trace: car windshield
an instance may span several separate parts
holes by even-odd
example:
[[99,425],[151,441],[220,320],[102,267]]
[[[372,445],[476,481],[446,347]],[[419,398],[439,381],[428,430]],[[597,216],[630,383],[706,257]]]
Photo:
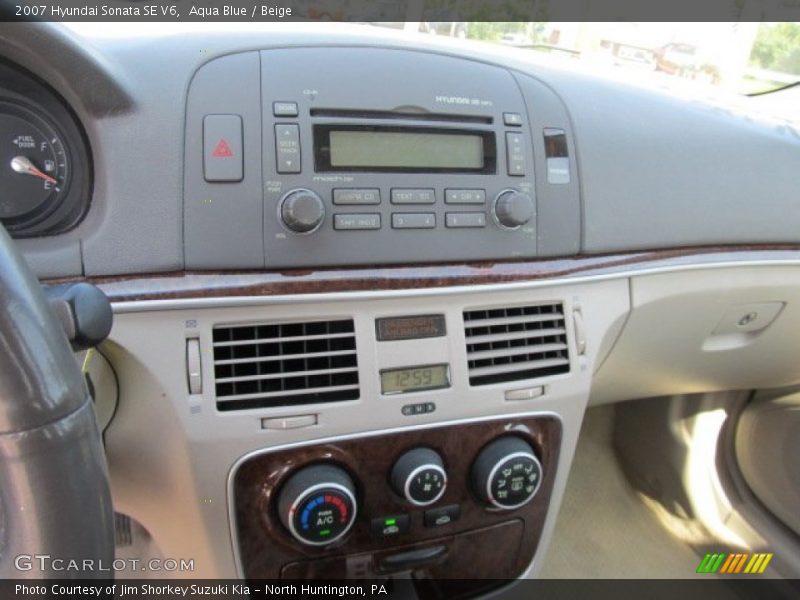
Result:
[[[376,21],[364,22],[362,12],[350,16],[345,10],[330,13],[331,2],[322,4],[328,11],[316,10],[314,1],[297,3],[304,7],[303,20],[322,22],[324,28],[349,28],[367,26],[374,31],[380,29],[386,37],[407,36],[436,38],[437,44],[482,45],[496,54],[586,70],[598,75],[691,94],[754,96],[780,116],[797,117],[800,103],[800,88],[796,87],[789,93],[781,92],[800,80],[800,23],[716,22],[540,22],[385,21],[389,18],[408,18],[401,10],[407,3],[380,2],[381,11],[375,13]],[[199,26],[191,23],[158,24],[144,23],[96,23],[69,23],[71,28],[102,35],[129,34],[140,26],[142,34],[178,33]],[[275,23],[208,23],[199,25],[221,28],[282,26]],[[422,18],[437,19],[447,17],[445,13],[423,10]],[[394,4],[398,5],[397,15],[386,10]],[[346,23],[331,23],[327,21],[351,21]]]
[[432,35],[483,41],[591,64],[593,68],[604,68],[630,72],[630,77],[651,79],[661,82],[716,86],[743,94],[752,94],[780,88],[800,80],[800,23],[768,23],[746,22],[712,23],[664,23],[624,22],[620,23],[526,22],[422,22],[402,24],[406,30],[425,32]]
[[800,50],[800,23],[718,22],[600,22],[589,23],[569,22],[421,22],[396,24],[407,31],[456,40],[467,40],[498,45],[517,57],[525,55],[545,61],[588,70],[596,74],[694,95],[737,95],[758,98],[757,104],[774,115],[795,119],[800,117]]

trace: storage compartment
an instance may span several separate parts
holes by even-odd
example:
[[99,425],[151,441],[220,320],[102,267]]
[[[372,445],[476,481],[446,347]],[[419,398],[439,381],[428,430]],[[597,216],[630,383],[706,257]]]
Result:
[[281,572],[282,579],[298,580],[304,579],[333,580],[343,578],[389,579],[396,576],[411,577],[419,598],[451,598],[484,593],[520,575],[515,567],[515,561],[509,559],[519,552],[525,526],[523,521],[516,519],[489,527],[425,542],[375,552],[296,562],[286,565]]

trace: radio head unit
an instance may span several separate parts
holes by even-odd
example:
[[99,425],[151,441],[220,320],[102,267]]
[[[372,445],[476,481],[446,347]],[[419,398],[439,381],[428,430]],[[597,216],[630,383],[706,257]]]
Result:
[[[543,131],[562,131],[567,152],[571,144],[566,112],[554,93],[534,80],[497,66],[432,53],[420,63],[417,51],[365,48],[292,49],[263,50],[254,62],[236,55],[215,60],[198,72],[190,90],[187,125],[187,157],[190,162],[197,146],[203,149],[204,175],[187,165],[186,200],[186,266],[287,267],[400,264],[524,258],[578,252],[580,224],[577,179],[570,176],[575,158],[559,155],[562,181],[549,181]],[[205,70],[222,72],[221,62],[227,62],[226,75],[236,81],[237,72],[259,66],[258,100],[205,83]],[[224,248],[208,249],[207,232],[227,230]],[[217,138],[226,139],[226,147],[240,150],[243,157],[215,156]],[[260,245],[252,239],[256,217],[261,221]],[[256,170],[248,148],[260,148]],[[253,88],[252,82],[239,75],[243,90]],[[211,222],[215,214],[224,226]]]

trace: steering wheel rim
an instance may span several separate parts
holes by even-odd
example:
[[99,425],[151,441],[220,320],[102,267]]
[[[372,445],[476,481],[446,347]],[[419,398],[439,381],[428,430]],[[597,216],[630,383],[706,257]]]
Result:
[[114,519],[105,457],[90,395],[66,337],[44,296],[38,281],[28,268],[5,229],[0,224],[0,357],[0,462],[0,579],[77,578],[109,578],[114,555]]

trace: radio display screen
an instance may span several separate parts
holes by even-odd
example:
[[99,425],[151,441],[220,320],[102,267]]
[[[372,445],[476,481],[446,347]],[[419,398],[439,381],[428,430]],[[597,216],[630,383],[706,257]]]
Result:
[[485,131],[470,131],[427,128],[412,128],[369,126],[315,126],[315,158],[317,171],[435,172],[462,172],[493,173],[495,166],[494,133]]
[[466,135],[369,131],[330,131],[330,149],[331,163],[332,167],[403,167],[479,169],[483,167],[483,145],[481,136]]
[[381,393],[386,394],[395,394],[444,388],[450,387],[449,372],[448,364],[439,364],[405,368],[384,370],[380,372],[381,382]]

